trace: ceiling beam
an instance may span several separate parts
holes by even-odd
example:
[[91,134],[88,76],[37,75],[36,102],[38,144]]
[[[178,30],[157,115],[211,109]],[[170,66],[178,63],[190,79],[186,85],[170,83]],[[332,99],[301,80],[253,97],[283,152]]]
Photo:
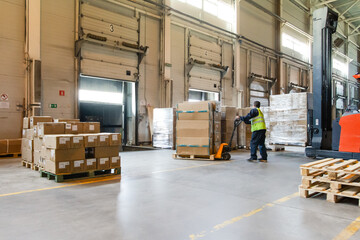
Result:
[[314,5],[314,7],[319,7],[323,5],[325,5],[336,1],[338,0],[326,0],[328,1],[324,1]]
[[344,16],[345,12],[346,13],[358,3],[360,2],[360,0],[357,0],[350,6],[342,13],[341,14],[339,17],[342,18],[340,17]]
[[360,20],[360,17],[353,17],[351,18],[344,18],[339,21],[340,22],[344,21],[349,23],[355,21]]
[[360,27],[360,23],[350,34],[349,36],[353,36],[353,35]]

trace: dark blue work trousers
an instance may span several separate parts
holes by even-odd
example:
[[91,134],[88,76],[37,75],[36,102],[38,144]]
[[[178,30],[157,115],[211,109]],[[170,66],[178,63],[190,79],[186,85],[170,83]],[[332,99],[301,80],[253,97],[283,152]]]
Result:
[[259,131],[254,131],[252,134],[250,145],[251,151],[251,159],[257,160],[257,148],[259,147],[260,154],[262,158],[262,159],[267,160],[267,154],[265,145],[266,131],[267,130],[257,130]]

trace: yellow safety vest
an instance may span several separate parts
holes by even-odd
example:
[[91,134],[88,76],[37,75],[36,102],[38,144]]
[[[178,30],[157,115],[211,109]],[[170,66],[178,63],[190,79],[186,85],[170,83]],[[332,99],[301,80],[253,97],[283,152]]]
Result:
[[257,109],[259,114],[255,117],[251,119],[250,118],[251,124],[251,132],[257,131],[260,130],[266,130],[266,127],[263,113],[261,111],[258,107]]

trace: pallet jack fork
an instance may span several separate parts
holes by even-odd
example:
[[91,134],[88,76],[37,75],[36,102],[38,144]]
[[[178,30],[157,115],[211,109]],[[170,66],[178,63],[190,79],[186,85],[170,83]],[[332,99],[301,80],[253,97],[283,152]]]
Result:
[[215,156],[215,159],[222,160],[230,160],[231,158],[231,153],[230,155],[231,150],[231,146],[235,131],[236,131],[237,127],[241,124],[242,120],[240,118],[236,118],[234,121],[234,126],[230,140],[230,142],[228,143],[222,143],[220,146],[218,151]]

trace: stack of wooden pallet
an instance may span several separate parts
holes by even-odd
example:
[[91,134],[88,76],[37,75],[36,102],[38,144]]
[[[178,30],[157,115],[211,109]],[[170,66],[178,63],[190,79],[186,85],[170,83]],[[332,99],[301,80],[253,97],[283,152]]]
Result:
[[318,193],[325,193],[327,196],[327,200],[331,202],[338,202],[339,198],[347,197],[356,199],[360,199],[360,161],[353,159],[347,160],[339,159],[327,158],[322,160],[311,162],[300,166],[302,178],[302,183],[299,188],[300,196],[307,198]]

